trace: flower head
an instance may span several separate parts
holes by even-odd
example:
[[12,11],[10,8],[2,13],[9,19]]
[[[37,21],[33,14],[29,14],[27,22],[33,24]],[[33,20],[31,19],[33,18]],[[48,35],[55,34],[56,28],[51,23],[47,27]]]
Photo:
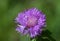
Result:
[[45,14],[42,13],[42,12],[35,8],[32,8],[23,12],[19,13],[15,20],[16,20],[16,21],[18,24],[16,30],[17,31],[25,35],[25,34],[29,34],[31,36],[29,37],[34,37],[40,34],[41,34],[42,30],[42,28],[46,25],[45,22],[46,24],[46,19]]

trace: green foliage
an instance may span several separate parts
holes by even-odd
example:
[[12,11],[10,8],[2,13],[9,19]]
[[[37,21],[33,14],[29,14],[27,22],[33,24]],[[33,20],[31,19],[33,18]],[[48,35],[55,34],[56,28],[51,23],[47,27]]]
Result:
[[[43,11],[46,15],[47,21],[46,20],[47,24],[47,28],[49,32],[48,33],[51,32],[51,34],[47,34],[49,37],[47,38],[52,39],[53,39],[53,41],[57,40],[55,41],[60,41],[60,0],[0,0],[0,41],[31,41],[29,37],[25,36],[21,36],[20,34],[15,31],[16,25],[14,21],[14,20],[18,13],[26,9],[34,7],[38,8],[38,9]],[[47,32],[43,33],[45,34],[43,35],[42,36],[44,39],[43,40],[40,36],[37,40],[38,41],[48,41],[46,40],[51,41],[47,39],[46,38],[45,40],[46,36],[45,33],[47,33]],[[44,35],[45,35],[45,37],[43,37]],[[39,40],[40,39],[42,40]]]

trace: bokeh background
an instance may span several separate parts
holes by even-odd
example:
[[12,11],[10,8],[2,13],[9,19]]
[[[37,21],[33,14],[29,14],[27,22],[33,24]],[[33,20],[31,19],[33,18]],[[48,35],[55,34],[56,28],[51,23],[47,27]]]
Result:
[[57,41],[60,41],[60,0],[0,0],[0,41],[31,41],[29,37],[25,36],[21,36],[20,34],[15,31],[16,25],[14,21],[14,20],[18,13],[24,11],[25,9],[29,9],[30,8],[35,7],[42,11],[42,12],[46,14],[47,19],[46,23],[47,21],[47,27],[46,28],[52,33],[51,36],[52,37]]

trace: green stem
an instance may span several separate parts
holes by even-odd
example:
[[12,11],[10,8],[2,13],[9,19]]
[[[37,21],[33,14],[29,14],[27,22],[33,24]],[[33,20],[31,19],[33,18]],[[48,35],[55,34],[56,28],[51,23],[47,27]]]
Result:
[[36,41],[36,39],[32,39],[32,41]]

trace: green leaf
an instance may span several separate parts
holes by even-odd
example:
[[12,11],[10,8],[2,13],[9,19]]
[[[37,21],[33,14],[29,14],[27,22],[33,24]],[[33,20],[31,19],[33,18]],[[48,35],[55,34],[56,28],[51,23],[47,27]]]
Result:
[[31,41],[29,35],[20,35],[20,41]]

